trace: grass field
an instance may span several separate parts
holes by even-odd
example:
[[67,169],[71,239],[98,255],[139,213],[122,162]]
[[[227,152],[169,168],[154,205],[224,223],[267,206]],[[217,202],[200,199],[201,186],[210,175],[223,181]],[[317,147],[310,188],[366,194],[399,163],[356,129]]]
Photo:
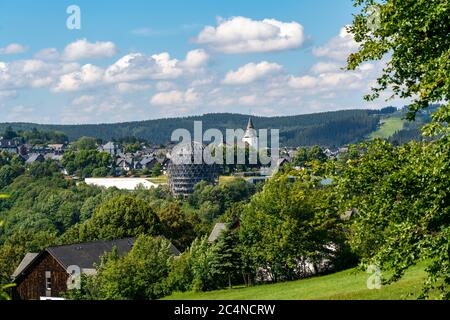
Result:
[[176,293],[163,299],[170,300],[250,300],[254,299],[261,300],[392,300],[415,299],[420,292],[421,286],[425,277],[424,266],[414,266],[406,274],[403,279],[389,286],[383,286],[379,289],[369,290],[367,287],[367,280],[370,274],[352,269],[329,275],[296,281],[245,288],[244,287],[203,293]]
[[370,135],[370,139],[375,139],[377,138],[386,139],[390,137],[396,132],[402,130],[404,126],[405,120],[398,116],[394,116],[382,120],[379,129]]
[[233,176],[219,176],[219,184],[222,185],[237,179],[237,177]]
[[162,176],[148,178],[146,179],[153,183],[160,185],[166,185],[168,184],[168,180],[167,176],[164,175],[160,175]]

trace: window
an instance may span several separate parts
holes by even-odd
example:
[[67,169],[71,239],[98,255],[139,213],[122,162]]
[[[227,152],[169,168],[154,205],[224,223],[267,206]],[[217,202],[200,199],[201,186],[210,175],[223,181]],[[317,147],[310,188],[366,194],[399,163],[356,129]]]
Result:
[[51,289],[51,271],[46,271],[45,274],[45,282],[46,290],[50,291]]

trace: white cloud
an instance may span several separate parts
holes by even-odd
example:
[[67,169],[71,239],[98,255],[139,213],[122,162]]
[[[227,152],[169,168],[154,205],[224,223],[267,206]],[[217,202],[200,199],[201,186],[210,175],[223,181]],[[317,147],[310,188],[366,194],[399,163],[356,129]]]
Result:
[[32,79],[30,83],[32,88],[38,88],[47,87],[53,83],[53,78],[50,76],[44,76],[44,77]]
[[126,82],[139,80],[152,79],[158,80],[167,79],[173,79],[178,77],[182,74],[182,70],[177,67],[178,60],[174,59],[171,59],[169,53],[163,53],[149,57],[139,53],[133,53],[126,55],[109,67],[107,69],[105,75],[105,80],[108,82]]
[[289,86],[296,89],[309,89],[313,88],[318,85],[318,80],[314,77],[306,75],[305,76],[295,77],[291,77],[288,82]]
[[239,16],[228,19],[219,19],[217,27],[209,26],[205,27],[196,38],[196,42],[200,44],[206,44],[213,50],[230,54],[257,52],[268,52],[279,51],[301,47],[304,43],[306,39],[303,26],[296,22],[283,22],[273,19],[265,19],[261,21],[253,20],[249,18]]
[[35,54],[35,58],[43,60],[58,60],[60,57],[60,55],[57,49],[53,48],[46,48],[41,50]]
[[320,74],[324,73],[329,72],[339,71],[341,67],[339,64],[332,62],[318,62],[311,67],[311,72],[315,74]]
[[239,104],[244,105],[252,106],[253,104],[254,106],[257,101],[257,97],[254,95],[246,95],[248,96],[243,96],[239,98]]
[[325,57],[341,61],[345,61],[350,53],[357,51],[359,47],[357,43],[356,43],[352,34],[348,33],[346,27],[342,27],[340,31],[338,36],[335,37],[328,41],[324,46],[318,47],[313,48],[313,54],[318,57]]
[[193,89],[191,88],[186,91],[172,90],[174,91],[162,92],[158,93],[153,96],[150,101],[152,105],[162,106],[166,106],[175,105],[175,106],[185,104],[189,105],[197,103],[199,100],[199,94]]
[[122,83],[118,83],[116,86],[117,90],[121,93],[130,93],[140,91],[150,90],[151,86],[150,84],[132,83],[128,83],[124,82]]
[[14,98],[18,96],[18,94],[16,90],[3,90],[5,91],[0,91],[0,101],[4,100],[8,98]]
[[95,97],[90,95],[83,95],[81,96],[76,98],[72,100],[72,105],[77,106],[88,104],[92,103],[95,99]]
[[156,87],[155,85],[157,91],[166,91],[175,90],[177,85],[172,82],[166,81],[160,81],[156,83]]
[[103,77],[104,71],[100,68],[91,64],[87,64],[82,66],[80,70],[67,74],[61,76],[58,83],[54,89],[55,92],[74,91],[90,87],[96,85],[101,81]]
[[67,66],[63,64],[50,64],[40,60],[34,59],[30,59],[28,60],[17,60],[6,63],[4,62],[0,62],[0,89],[19,89],[27,87],[44,87],[50,85],[58,75],[60,75]]
[[187,68],[190,69],[194,69],[202,67],[207,63],[209,59],[209,56],[204,49],[197,49],[195,50],[189,51],[186,56],[186,58],[181,64],[182,66]]
[[265,77],[268,75],[280,72],[282,70],[282,66],[275,63],[270,63],[266,61],[263,61],[257,64],[253,63],[247,64],[235,71],[229,71],[226,75],[223,83],[231,85],[247,84],[255,81]]
[[14,54],[18,54],[26,52],[26,48],[23,45],[15,43],[12,43],[3,48],[0,48],[0,55],[7,55]]
[[66,61],[74,61],[91,58],[108,58],[114,56],[118,51],[115,44],[109,41],[107,42],[99,42],[91,43],[84,39],[80,39],[66,46],[64,50],[62,55],[62,59]]

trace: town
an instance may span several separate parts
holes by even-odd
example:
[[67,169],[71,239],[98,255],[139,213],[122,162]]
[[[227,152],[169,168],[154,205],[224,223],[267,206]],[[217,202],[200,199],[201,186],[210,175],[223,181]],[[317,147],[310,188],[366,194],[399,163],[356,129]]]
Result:
[[[8,127],[0,138],[0,152],[7,154],[16,155],[27,165],[31,165],[36,162],[54,161],[64,175],[69,179],[84,181],[89,184],[128,190],[133,190],[141,186],[147,188],[169,183],[167,177],[171,175],[168,171],[172,150],[177,144],[173,143],[166,145],[153,145],[148,142],[135,139],[128,139],[131,141],[109,141],[102,143],[95,138],[89,137],[82,137],[76,141],[69,142],[64,134],[53,132],[40,132],[36,130],[31,132],[16,132]],[[268,178],[263,176],[258,172],[263,164],[259,163],[252,164],[247,158],[247,165],[240,166],[234,165],[232,170],[219,170],[210,180],[197,174],[196,180],[191,183],[185,196],[192,192],[195,184],[203,180],[209,180],[213,183],[218,182],[219,174],[241,177],[252,183],[262,182]],[[285,147],[280,149],[280,154],[276,162],[278,168],[288,163],[293,163],[297,169],[301,169],[301,162],[295,159],[299,148]],[[317,160],[335,159],[347,152],[348,148],[342,147],[332,150],[316,146],[310,148]],[[258,150],[258,136],[250,116],[242,141],[243,145],[254,150]],[[172,186],[171,190],[175,195],[177,186]]]

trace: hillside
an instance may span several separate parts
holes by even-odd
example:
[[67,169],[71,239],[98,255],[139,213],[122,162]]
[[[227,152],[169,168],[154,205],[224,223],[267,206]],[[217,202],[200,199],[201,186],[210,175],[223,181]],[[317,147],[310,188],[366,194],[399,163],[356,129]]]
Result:
[[384,300],[415,299],[418,295],[425,276],[425,274],[423,266],[416,266],[407,271],[403,279],[398,282],[388,286],[383,286],[378,290],[369,290],[366,285],[369,274],[353,269],[348,270],[329,275],[296,281],[275,284],[263,285],[247,288],[237,288],[229,290],[223,290],[201,293],[177,293],[165,298],[167,300],[250,300],[254,299],[263,300]]
[[[319,145],[329,147],[352,143],[362,140],[377,128],[381,116],[386,110],[379,111],[369,110],[347,110],[294,116],[274,117],[253,117],[256,128],[280,129],[280,139],[283,146],[312,145]],[[10,124],[15,130],[29,130],[33,129],[59,131],[65,133],[73,141],[82,136],[90,136],[104,140],[117,139],[133,136],[159,144],[168,142],[173,131],[179,128],[185,128],[193,132],[193,121],[202,121],[204,130],[211,128],[216,128],[224,132],[228,128],[232,129],[245,128],[248,120],[248,115],[223,113],[225,114],[210,114],[181,118],[163,119],[124,123],[108,124],[73,125],[44,125],[29,123],[0,123],[0,133]]]

